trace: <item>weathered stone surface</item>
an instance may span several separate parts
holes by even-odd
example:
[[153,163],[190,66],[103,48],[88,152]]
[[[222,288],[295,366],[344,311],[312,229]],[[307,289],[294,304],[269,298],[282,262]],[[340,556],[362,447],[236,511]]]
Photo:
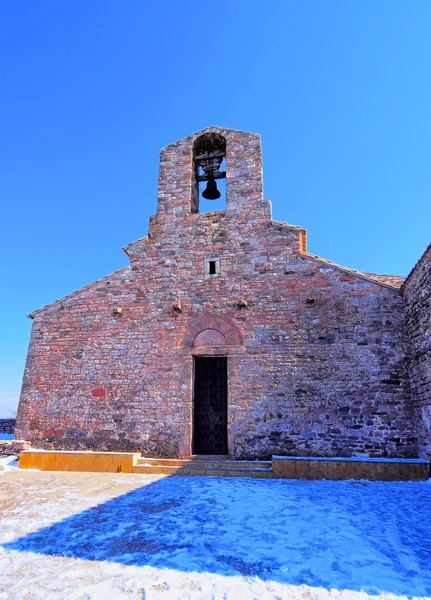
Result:
[[27,441],[19,440],[0,440],[0,455],[6,456],[11,455],[15,456],[19,456],[23,450],[27,450],[31,447],[31,443]]
[[431,460],[431,244],[427,249],[410,274],[402,288],[405,306],[405,325],[408,342],[408,367],[409,371],[412,397],[417,414],[419,429],[419,443],[420,455]]
[[77,471],[104,472],[131,473],[135,462],[139,455],[131,453],[114,453],[66,452],[62,451],[58,452],[45,452],[28,450],[20,455],[19,468],[24,469],[33,469],[53,471]]
[[[130,265],[32,314],[34,320],[17,421],[17,434],[42,448],[141,451],[147,456],[182,457],[192,453],[193,356],[227,355],[229,387],[228,414],[228,446],[231,457],[268,459],[272,454],[315,456],[349,456],[353,455],[417,457],[417,416],[410,401],[403,329],[403,302],[399,287],[328,262],[306,253],[304,229],[272,220],[270,201],[263,201],[260,138],[254,134],[209,127],[226,138],[227,206],[224,212],[194,213],[192,147],[198,133],[161,150],[158,208],[145,237],[125,247]],[[207,260],[219,260],[219,273],[208,275]]]
[[14,433],[15,423],[15,419],[13,418],[4,418],[0,419],[0,434],[12,434]]
[[326,479],[331,480],[362,479],[386,481],[415,481],[427,480],[429,476],[429,464],[426,460],[414,459],[378,459],[342,458],[321,458],[307,459],[296,457],[272,456],[272,475],[276,478],[301,479]]

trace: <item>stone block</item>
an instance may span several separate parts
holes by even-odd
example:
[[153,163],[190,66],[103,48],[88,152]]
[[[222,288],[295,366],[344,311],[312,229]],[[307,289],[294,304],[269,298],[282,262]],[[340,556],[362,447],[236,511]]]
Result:
[[130,454],[124,455],[114,454],[113,459],[113,472],[121,473],[132,473],[134,460],[134,454]]
[[323,478],[330,480],[344,480],[349,478],[348,469],[348,464],[344,461],[324,461],[324,467]]
[[112,455],[108,454],[93,454],[93,472],[114,472],[114,460]]
[[349,479],[361,480],[362,479],[368,480],[372,480],[373,477],[372,472],[372,466],[369,462],[363,461],[345,461],[345,468],[346,478]]
[[409,465],[410,480],[414,481],[418,481],[427,480],[431,476],[430,471],[430,467],[429,463],[408,463]]
[[94,457],[94,453],[89,453],[83,452],[81,453],[76,453],[73,458],[73,470],[83,472],[90,472],[94,471],[93,463]]
[[279,478],[294,479],[298,478],[297,473],[296,467],[297,463],[295,460],[272,457],[272,472],[274,478]]
[[372,463],[372,479],[378,481],[399,481],[400,477],[399,463],[391,461],[393,462],[380,462]]
[[30,452],[25,451],[21,453],[18,464],[20,469],[38,469],[39,467],[38,456],[40,456],[40,453]]
[[312,460],[298,460],[296,464],[296,471],[298,479],[313,479],[314,471],[311,466]]
[[400,481],[408,481],[412,479],[412,473],[411,464],[408,463],[404,463],[400,462],[398,468]]
[[61,470],[58,465],[59,457],[58,453],[54,452],[45,452],[41,454],[40,465],[40,470],[49,471],[54,471]]

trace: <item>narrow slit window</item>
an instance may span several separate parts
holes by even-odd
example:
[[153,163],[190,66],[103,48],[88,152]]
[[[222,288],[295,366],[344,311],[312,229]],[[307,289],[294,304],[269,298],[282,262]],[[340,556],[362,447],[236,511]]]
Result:
[[209,258],[204,260],[204,269],[205,277],[206,279],[219,276],[221,275],[220,264],[220,258]]

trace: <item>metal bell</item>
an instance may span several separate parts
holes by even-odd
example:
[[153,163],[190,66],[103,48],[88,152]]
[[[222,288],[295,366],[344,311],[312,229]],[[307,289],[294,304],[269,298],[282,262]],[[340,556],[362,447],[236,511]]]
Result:
[[221,197],[221,193],[218,191],[215,179],[212,177],[208,179],[207,188],[203,191],[202,196],[206,199],[211,200],[215,200]]

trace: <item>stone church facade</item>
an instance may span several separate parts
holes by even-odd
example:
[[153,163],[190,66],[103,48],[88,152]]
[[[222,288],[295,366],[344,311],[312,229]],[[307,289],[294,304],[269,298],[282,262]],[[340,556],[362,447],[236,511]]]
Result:
[[[211,127],[161,149],[157,214],[150,219],[148,235],[124,248],[131,264],[31,314],[33,325],[16,426],[16,436],[42,448],[138,451],[147,456],[182,457],[194,454],[227,455],[239,459],[265,459],[272,455],[402,457],[431,457],[430,276],[430,248],[404,283],[402,278],[360,273],[307,253],[305,229],[271,219],[271,203],[263,198],[260,136],[251,133]],[[201,186],[206,184],[209,195],[226,179],[226,209],[214,212],[200,212]]]

